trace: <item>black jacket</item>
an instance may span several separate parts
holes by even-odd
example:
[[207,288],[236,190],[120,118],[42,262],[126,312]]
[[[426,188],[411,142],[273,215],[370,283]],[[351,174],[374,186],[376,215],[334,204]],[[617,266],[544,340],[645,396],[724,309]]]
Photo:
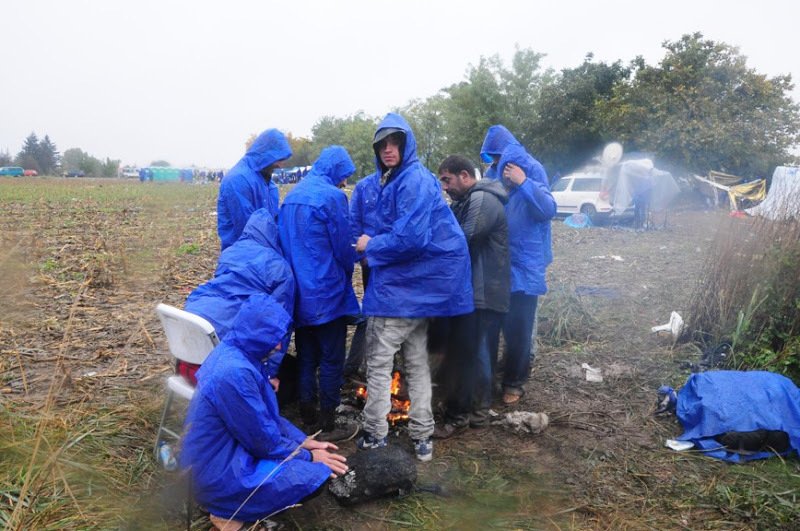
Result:
[[508,201],[508,192],[498,180],[482,179],[461,199],[454,202],[451,206],[468,242],[472,269],[472,280],[475,308],[504,312],[508,312],[510,296],[510,268],[508,230],[504,206]]

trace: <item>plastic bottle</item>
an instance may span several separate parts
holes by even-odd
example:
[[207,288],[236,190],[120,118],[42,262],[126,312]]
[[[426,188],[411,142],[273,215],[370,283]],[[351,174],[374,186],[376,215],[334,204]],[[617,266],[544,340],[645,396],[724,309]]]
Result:
[[173,471],[177,469],[178,463],[174,452],[171,446],[165,442],[161,442],[159,446],[159,459],[164,469],[168,471]]

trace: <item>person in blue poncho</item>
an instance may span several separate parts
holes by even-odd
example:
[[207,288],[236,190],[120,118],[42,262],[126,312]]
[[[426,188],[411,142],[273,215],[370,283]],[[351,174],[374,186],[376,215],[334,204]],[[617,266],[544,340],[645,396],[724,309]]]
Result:
[[523,387],[529,376],[532,359],[532,338],[539,295],[547,292],[545,276],[547,266],[552,262],[551,233],[550,221],[556,214],[556,202],[551,194],[546,173],[541,164],[529,154],[510,132],[503,125],[494,125],[489,128],[481,150],[481,158],[492,166],[485,172],[486,177],[503,181],[509,190],[509,200],[505,207],[508,225],[511,268],[511,297],[509,310],[504,320],[503,331],[506,346],[503,382],[503,402],[508,405],[518,402],[524,392]]
[[210,354],[198,372],[198,385],[188,410],[179,460],[181,468],[188,472],[196,502],[209,511],[212,523],[221,529],[238,529],[248,522],[265,518],[314,495],[332,474],[342,474],[347,471],[346,458],[334,452],[339,449],[332,444],[313,440],[280,415],[275,394],[267,379],[262,359],[279,346],[291,324],[291,318],[280,304],[268,295],[258,294],[250,297],[242,306],[228,335]]
[[347,178],[354,173],[355,167],[346,150],[340,146],[330,146],[323,150],[308,175],[299,182],[286,197],[279,213],[280,240],[283,251],[294,272],[297,288],[295,314],[295,342],[298,354],[300,407],[301,415],[306,426],[318,422],[325,438],[336,439],[341,435],[335,428],[335,409],[339,405],[345,356],[347,316],[359,314],[360,309],[352,285],[355,255],[352,245],[347,198],[341,188]]
[[[239,240],[222,252],[213,278],[195,289],[187,298],[185,310],[207,319],[213,326],[219,338],[223,340],[232,328],[234,319],[244,301],[253,294],[262,293],[271,295],[290,314],[294,312],[295,282],[290,265],[284,258],[278,239],[278,228],[270,211],[266,209],[259,209],[250,217]],[[267,369],[273,381],[277,374],[283,355],[277,354],[270,357]],[[288,341],[284,341],[284,346],[288,346]]]
[[474,310],[469,255],[466,239],[452,212],[444,200],[438,180],[417,158],[415,137],[408,123],[399,115],[390,112],[378,126],[373,142],[380,179],[380,190],[377,201],[377,227],[374,235],[363,234],[357,239],[356,252],[363,253],[371,274],[364,297],[363,312],[370,317],[367,327],[367,399],[363,432],[357,443],[361,449],[385,446],[388,429],[386,417],[391,408],[390,391],[394,355],[402,348],[411,404],[408,428],[418,459],[425,461],[432,459],[433,446],[430,438],[435,427],[431,406],[431,386],[426,339],[430,317],[447,317],[469,313]]
[[[375,172],[358,181],[352,193],[350,200],[350,215],[352,239],[353,244],[363,233],[374,237],[377,227],[377,200],[380,190],[380,173]],[[356,375],[362,372],[366,346],[366,320],[361,315],[361,320],[357,324],[351,343],[350,350],[346,360],[345,369],[345,375]],[[369,268],[365,260],[361,260],[362,286],[365,291],[369,276]]]
[[270,129],[261,133],[250,146],[245,155],[225,176],[221,182],[217,205],[217,216],[218,232],[221,243],[221,250],[225,250],[238,239],[252,213],[261,208],[265,208],[274,216],[278,216],[279,202],[279,192],[277,187],[272,181],[272,172],[279,167],[281,162],[291,157],[292,152],[288,142],[284,135],[276,129]]

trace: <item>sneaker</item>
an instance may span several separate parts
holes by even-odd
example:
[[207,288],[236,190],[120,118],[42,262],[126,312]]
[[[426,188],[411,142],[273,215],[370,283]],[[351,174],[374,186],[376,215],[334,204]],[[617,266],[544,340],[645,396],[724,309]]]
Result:
[[423,461],[429,461],[432,459],[433,451],[433,442],[431,438],[426,438],[428,439],[413,440],[415,453],[418,460]]
[[364,431],[361,436],[357,439],[356,444],[358,448],[362,450],[369,449],[381,448],[387,446],[387,437],[379,438],[375,437],[368,432]]

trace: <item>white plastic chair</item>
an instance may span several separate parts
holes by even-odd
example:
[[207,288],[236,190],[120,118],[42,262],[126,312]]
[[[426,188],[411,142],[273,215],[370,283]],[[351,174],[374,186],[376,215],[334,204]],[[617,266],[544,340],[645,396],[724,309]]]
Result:
[[[166,335],[170,352],[177,359],[191,364],[200,365],[219,342],[218,338],[213,326],[205,319],[195,314],[162,303],[157,305],[156,310]],[[180,375],[172,375],[167,380],[167,397],[158,430],[154,450],[155,457],[158,461],[159,446],[165,433],[175,439],[180,439],[180,434],[164,426],[175,394],[189,402],[194,394],[194,386]]]

